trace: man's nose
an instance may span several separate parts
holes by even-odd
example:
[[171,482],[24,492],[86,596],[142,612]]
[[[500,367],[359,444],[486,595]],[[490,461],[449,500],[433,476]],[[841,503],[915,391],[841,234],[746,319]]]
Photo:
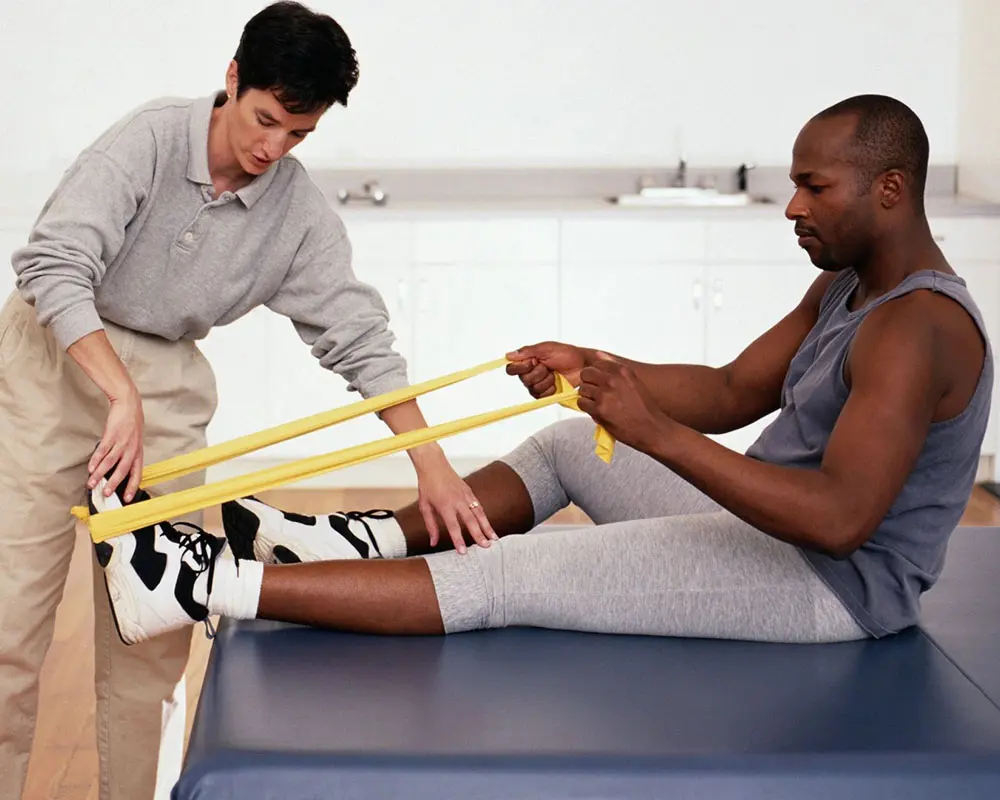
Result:
[[786,207],[785,212],[786,219],[793,220],[800,219],[808,216],[808,209],[801,199],[801,190],[796,190]]

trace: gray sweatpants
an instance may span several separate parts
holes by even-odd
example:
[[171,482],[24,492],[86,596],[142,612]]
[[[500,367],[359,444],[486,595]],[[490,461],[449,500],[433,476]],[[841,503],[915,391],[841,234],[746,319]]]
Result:
[[426,556],[447,633],[512,625],[611,633],[720,638],[802,643],[853,640],[868,636],[796,548],[764,534],[739,519],[652,458],[618,443],[610,466],[593,455],[593,422],[578,418],[548,426],[501,460],[519,475],[532,499],[536,526],[572,501],[594,521],[594,526],[507,536],[487,548],[471,547],[464,556],[451,551]]

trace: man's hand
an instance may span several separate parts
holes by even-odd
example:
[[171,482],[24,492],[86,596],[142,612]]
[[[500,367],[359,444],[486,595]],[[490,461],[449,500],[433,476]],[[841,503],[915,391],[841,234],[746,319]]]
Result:
[[602,352],[597,352],[592,363],[581,371],[578,403],[580,410],[589,415],[617,440],[642,452],[648,452],[655,448],[658,441],[668,434],[672,421],[662,411],[649,391],[630,366]]
[[521,348],[505,356],[512,362],[506,366],[506,374],[519,376],[522,383],[533,397],[537,399],[551,395],[555,390],[555,372],[561,373],[573,386],[579,385],[581,372],[589,361],[589,351],[583,348],[561,343],[549,341]]
[[143,438],[144,418],[141,397],[133,385],[120,397],[111,397],[111,404],[103,436],[88,465],[89,473],[88,488],[93,489],[104,475],[114,467],[114,471],[108,480],[104,492],[109,497],[127,476],[128,480],[124,495],[126,503],[131,502],[139,486],[143,468]]

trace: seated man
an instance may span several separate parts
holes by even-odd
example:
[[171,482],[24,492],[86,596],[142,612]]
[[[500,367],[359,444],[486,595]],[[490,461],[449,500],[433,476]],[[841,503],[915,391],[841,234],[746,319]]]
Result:
[[[449,542],[427,528],[416,505],[397,511],[299,516],[247,498],[224,506],[226,540],[166,523],[96,545],[122,637],[131,642],[217,614],[385,634],[432,634],[517,625],[605,632],[797,642],[828,642],[889,635],[918,621],[920,594],[935,583],[948,542],[969,498],[990,410],[993,381],[992,351],[978,307],[933,240],[922,204],[929,148],[922,124],[910,109],[891,98],[860,95],[828,108],[806,123],[795,142],[791,175],[796,189],[786,211],[803,248],[822,271],[797,307],[725,367],[643,364],[564,344],[543,343],[512,354],[509,368],[537,398],[553,392],[556,371],[580,387],[580,408],[588,417],[552,425],[467,479],[500,539],[495,542],[457,535]],[[746,455],[731,451],[704,435],[736,429],[781,409]],[[595,526],[524,535],[572,501],[589,514]],[[620,442],[610,466],[594,456],[592,434],[595,420]],[[98,511],[121,504],[95,491],[91,500]]]

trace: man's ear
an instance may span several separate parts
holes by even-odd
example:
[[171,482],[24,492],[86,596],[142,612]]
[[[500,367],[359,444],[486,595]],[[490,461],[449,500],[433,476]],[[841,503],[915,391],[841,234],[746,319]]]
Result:
[[907,184],[907,178],[900,170],[892,169],[882,175],[879,179],[879,185],[878,190],[880,203],[883,208],[891,209],[901,201]]

